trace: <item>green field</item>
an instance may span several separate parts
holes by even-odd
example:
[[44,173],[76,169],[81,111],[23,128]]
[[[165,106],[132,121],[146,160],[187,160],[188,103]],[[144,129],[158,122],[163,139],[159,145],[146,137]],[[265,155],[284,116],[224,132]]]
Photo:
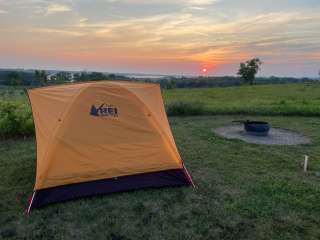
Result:
[[[206,89],[178,89],[165,91],[164,95],[167,105],[180,101],[192,103],[202,102],[210,114],[225,113],[230,115],[217,115],[178,117],[169,118],[178,149],[197,187],[168,188],[121,193],[93,197],[51,205],[35,211],[28,217],[23,214],[28,198],[32,192],[35,176],[35,150],[34,137],[0,140],[0,239],[181,239],[185,240],[202,239],[320,239],[320,122],[318,117],[310,117],[320,115],[319,103],[320,99],[320,85],[291,84],[283,85]],[[293,146],[269,146],[250,144],[237,140],[226,140],[214,134],[213,129],[228,124],[232,121],[246,118],[263,119],[271,122],[272,126],[287,128],[300,132],[311,138],[312,144]],[[26,97],[17,90],[2,95],[2,100],[26,103]],[[281,108],[285,115],[294,114],[287,109],[301,109],[293,116],[250,116],[231,113],[248,113],[270,115],[280,114],[279,105],[291,106]],[[302,167],[304,154],[310,155],[309,171],[304,173]],[[256,109],[254,103],[261,103]]]
[[[236,114],[264,116],[320,116],[320,83],[301,83],[299,84],[289,84],[267,85],[215,88],[181,89],[163,90],[163,94],[167,113],[170,116],[220,115],[232,115]],[[28,101],[28,99],[23,88],[0,87],[0,139],[7,139],[8,137],[27,136],[34,135],[31,110]]]
[[204,106],[204,112],[211,114],[240,114],[263,115],[284,115],[307,116],[320,116],[320,84],[312,83],[314,84],[293,84],[269,85],[233,87],[221,88],[193,89],[177,89],[164,91],[164,98],[167,106],[178,101]]
[[[203,114],[217,114],[215,115],[236,114],[265,115],[281,115],[304,116],[320,116],[320,83],[301,83],[299,84],[287,84],[269,85],[247,86],[236,87],[216,88],[180,89],[163,90],[164,101],[167,106],[178,102],[189,103],[196,106],[202,105]],[[26,107],[28,101],[25,95],[23,88],[18,88],[0,87],[0,100],[5,101],[13,101],[22,104]]]

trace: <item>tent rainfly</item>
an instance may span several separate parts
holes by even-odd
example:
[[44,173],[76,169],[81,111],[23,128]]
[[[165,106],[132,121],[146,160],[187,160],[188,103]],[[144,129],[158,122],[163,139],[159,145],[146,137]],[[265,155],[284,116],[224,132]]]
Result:
[[174,186],[193,185],[192,180],[181,159],[173,138],[164,108],[160,87],[156,84],[119,81],[101,81],[43,87],[28,90],[28,94],[32,108],[36,132],[37,158],[36,178],[34,190],[27,211],[52,203],[92,195],[132,190],[143,188]]

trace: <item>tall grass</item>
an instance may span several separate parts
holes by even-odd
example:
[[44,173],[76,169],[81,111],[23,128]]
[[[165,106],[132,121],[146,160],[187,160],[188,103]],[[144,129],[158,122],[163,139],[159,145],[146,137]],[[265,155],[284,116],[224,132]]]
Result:
[[203,103],[199,102],[191,102],[175,101],[177,102],[168,103],[170,104],[166,105],[166,111],[169,116],[181,116],[200,115],[204,115],[210,113]]
[[4,139],[12,137],[29,136],[34,134],[34,126],[32,117],[32,113],[28,107],[24,104],[16,102],[2,101],[0,104],[0,139]]
[[[193,105],[194,102],[201,102],[201,108],[204,114],[224,115],[233,114],[267,115],[276,116],[320,116],[320,84],[316,83],[311,84],[295,84],[273,85],[245,86],[238,87],[218,88],[188,89],[181,89],[165,90],[164,93],[165,104],[169,107],[172,103],[179,102],[183,102],[183,105]],[[169,110],[169,116],[171,113]],[[194,115],[190,113],[189,115]]]

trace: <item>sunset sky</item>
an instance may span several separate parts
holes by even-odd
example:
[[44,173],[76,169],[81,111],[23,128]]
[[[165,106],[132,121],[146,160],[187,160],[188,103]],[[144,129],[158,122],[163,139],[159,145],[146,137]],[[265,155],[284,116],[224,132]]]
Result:
[[62,1],[28,0],[0,0],[0,68],[11,67],[73,70],[91,70],[115,72],[157,73],[168,74],[199,75],[203,67],[207,67],[209,75],[235,75],[240,62],[257,56],[264,62],[261,75],[266,76],[275,75],[279,76],[316,77],[320,69],[320,0],[153,0],[66,0]]

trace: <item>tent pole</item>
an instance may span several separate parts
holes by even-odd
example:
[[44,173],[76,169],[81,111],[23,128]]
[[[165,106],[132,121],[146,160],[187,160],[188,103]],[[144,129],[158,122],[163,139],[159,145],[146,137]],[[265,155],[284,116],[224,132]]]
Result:
[[32,197],[29,204],[27,211],[27,215],[29,215],[31,208],[35,195],[36,191],[34,191],[32,195]]
[[197,188],[196,187],[189,173],[184,164],[183,165],[184,171],[187,177],[191,183],[193,187],[193,188]]

